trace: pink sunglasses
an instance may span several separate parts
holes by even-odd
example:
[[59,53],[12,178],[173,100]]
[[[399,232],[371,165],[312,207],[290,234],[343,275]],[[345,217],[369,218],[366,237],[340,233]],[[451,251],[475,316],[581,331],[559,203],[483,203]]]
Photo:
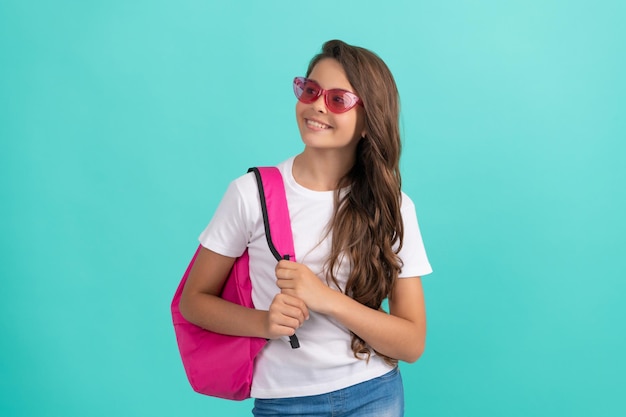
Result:
[[333,113],[340,114],[348,111],[357,105],[363,105],[361,99],[353,93],[342,89],[336,89],[324,90],[316,81],[303,77],[295,77],[293,83],[294,93],[299,101],[306,104],[310,104],[316,101],[320,96],[324,96],[326,107]]

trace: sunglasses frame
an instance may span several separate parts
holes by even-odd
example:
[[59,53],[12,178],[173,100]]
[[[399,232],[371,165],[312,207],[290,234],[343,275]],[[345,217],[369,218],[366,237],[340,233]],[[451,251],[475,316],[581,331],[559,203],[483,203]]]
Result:
[[[364,106],[362,100],[355,94],[349,91],[342,89],[331,89],[327,90],[322,88],[316,81],[305,77],[295,77],[293,83],[294,93],[299,101],[306,104],[310,104],[315,102],[322,96],[324,96],[324,101],[327,108],[330,112],[337,114],[345,113],[358,105]],[[339,92],[350,100],[349,105],[344,108],[337,109],[336,104],[330,100],[329,94],[334,92]],[[307,83],[311,83],[318,87],[317,93],[312,100],[302,100],[302,92],[299,96],[298,89],[303,91],[304,87]]]

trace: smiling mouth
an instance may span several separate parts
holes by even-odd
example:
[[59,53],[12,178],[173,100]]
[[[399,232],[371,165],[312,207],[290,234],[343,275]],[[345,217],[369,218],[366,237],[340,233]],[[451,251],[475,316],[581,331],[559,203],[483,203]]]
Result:
[[309,127],[316,129],[328,129],[332,127],[323,123],[308,119],[304,119],[306,120],[306,125]]

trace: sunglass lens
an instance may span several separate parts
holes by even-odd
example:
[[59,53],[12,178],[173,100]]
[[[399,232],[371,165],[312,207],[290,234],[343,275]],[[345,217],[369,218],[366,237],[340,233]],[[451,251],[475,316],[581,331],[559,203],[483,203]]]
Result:
[[332,90],[327,92],[327,105],[330,110],[334,112],[339,113],[344,112],[350,108],[351,100],[349,96],[346,92],[339,90]]
[[359,100],[357,96],[347,91],[343,90],[332,90],[327,93],[327,105],[330,110],[336,113],[342,113],[347,111],[351,109],[356,105],[357,105]]
[[294,92],[297,98],[300,99],[302,95],[303,91],[303,83],[301,78],[297,77],[296,77],[293,82],[293,86]]
[[319,97],[320,93],[320,88],[318,84],[310,80],[304,79],[298,79],[297,82],[298,86],[297,88],[296,95],[301,102],[306,103],[311,103],[315,101]]

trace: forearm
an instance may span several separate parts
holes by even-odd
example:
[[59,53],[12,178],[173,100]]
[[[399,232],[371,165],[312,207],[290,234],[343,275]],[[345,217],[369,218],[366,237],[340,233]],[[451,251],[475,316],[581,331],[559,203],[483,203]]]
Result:
[[391,314],[369,308],[340,292],[330,288],[304,264],[283,260],[278,263],[276,270],[277,284],[283,294],[288,294],[303,300],[309,310],[315,311],[332,317],[356,334],[377,351],[390,357],[408,362],[415,362],[424,350],[426,326],[423,294],[420,277],[415,277],[398,279],[391,294],[389,306]]
[[195,293],[181,299],[180,310],[186,320],[208,330],[218,333],[236,336],[244,336],[268,338],[266,333],[267,311],[248,308],[227,301],[217,296],[201,293]]
[[328,310],[326,314],[330,315],[365,341],[371,347],[380,353],[405,362],[415,362],[421,355],[424,349],[426,324],[425,319],[412,321],[380,311],[372,309],[337,291],[333,291],[329,297]]

